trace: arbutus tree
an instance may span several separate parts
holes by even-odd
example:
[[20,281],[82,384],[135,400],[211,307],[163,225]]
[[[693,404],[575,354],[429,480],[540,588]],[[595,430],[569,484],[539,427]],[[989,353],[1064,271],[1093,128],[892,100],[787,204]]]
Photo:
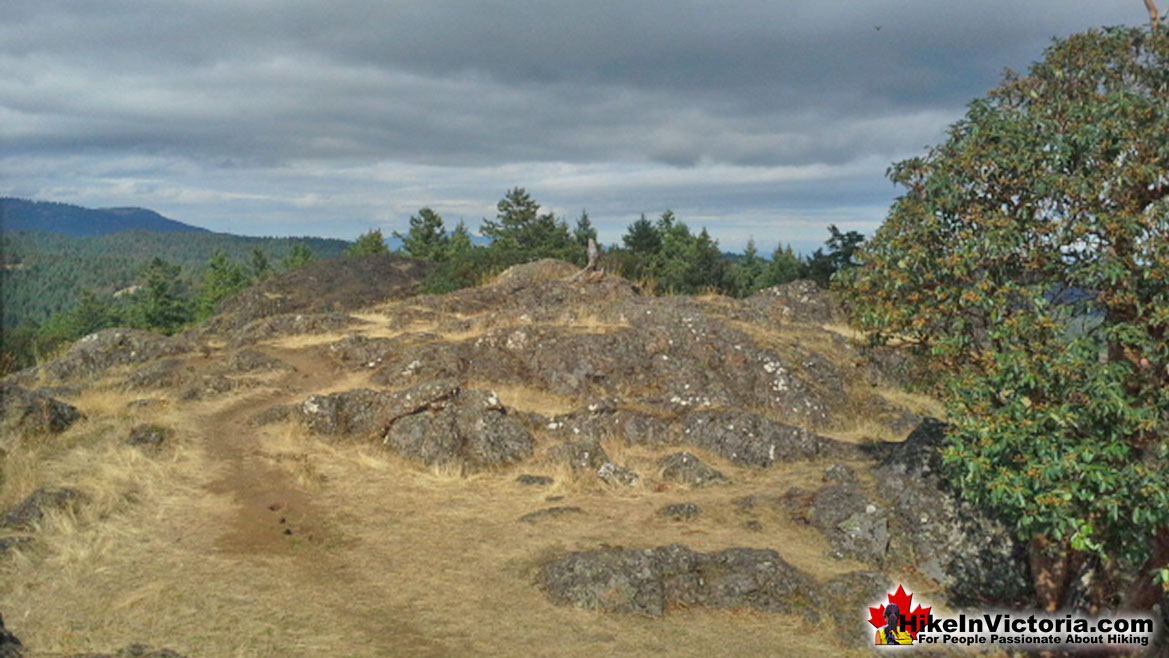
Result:
[[1107,28],[1058,39],[1025,76],[1008,73],[1000,86],[971,104],[964,118],[952,126],[945,143],[889,169],[892,180],[905,188],[883,225],[856,255],[861,264],[835,278],[853,310],[854,321],[877,343],[894,340],[944,367],[942,390],[951,423],[943,454],[951,480],[962,494],[1010,521],[1030,546],[1037,593],[1047,608],[1062,606],[1070,579],[1093,567],[1099,576],[1091,604],[1147,608],[1165,594],[1160,585],[1169,575],[1169,118],[1169,36],[1155,29]]

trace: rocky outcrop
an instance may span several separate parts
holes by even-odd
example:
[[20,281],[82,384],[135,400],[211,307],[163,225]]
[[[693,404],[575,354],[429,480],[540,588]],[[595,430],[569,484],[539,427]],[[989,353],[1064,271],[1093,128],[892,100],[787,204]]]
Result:
[[765,289],[748,298],[747,304],[761,308],[785,320],[796,322],[815,323],[826,323],[843,322],[845,317],[841,307],[833,295],[810,280],[803,279]]
[[115,366],[144,363],[164,357],[186,353],[195,349],[196,344],[183,338],[165,336],[142,330],[115,328],[100,331],[82,338],[76,342],[61,356],[42,366],[22,371],[13,376],[17,384],[32,381],[41,376],[57,381],[85,380],[101,375]]
[[[357,323],[356,319],[346,313],[327,312],[323,313],[292,313],[259,318],[229,330],[225,329],[227,342],[232,346],[245,346],[281,336],[310,335],[338,331]],[[205,328],[203,332],[212,333],[215,329]]]
[[154,424],[139,424],[132,428],[127,439],[128,444],[142,448],[149,449],[155,449],[159,448],[173,435],[173,431],[169,428]]
[[877,565],[883,565],[886,560],[890,539],[888,513],[884,507],[869,500],[852,487],[841,485],[833,485],[821,489],[813,495],[807,520],[825,534],[833,548],[832,555],[839,557],[851,557]]
[[81,498],[81,494],[75,490],[67,488],[53,489],[42,488],[35,491],[24,500],[6,513],[0,519],[0,527],[21,530],[30,530],[44,518],[46,512],[50,510],[67,508],[77,503]]
[[68,658],[184,658],[182,655],[168,648],[152,648],[148,646],[139,644],[133,644],[111,654],[98,654],[94,653],[76,654]]
[[1002,523],[961,499],[940,476],[940,448],[945,426],[933,419],[927,419],[902,443],[878,444],[870,449],[882,461],[872,470],[877,484],[876,495],[864,493],[854,475],[834,464],[824,478],[831,483],[813,492],[790,490],[782,499],[796,517],[818,528],[831,544],[830,556],[855,558],[882,567],[910,566],[944,586],[952,605],[1024,603],[1032,598],[1025,548]]
[[676,521],[684,521],[696,518],[701,514],[701,509],[697,504],[691,503],[676,503],[664,506],[658,510],[657,514],[662,517]]
[[5,446],[6,438],[28,433],[54,433],[63,431],[82,417],[80,412],[74,407],[38,391],[31,390],[9,383],[0,383],[0,450]]
[[9,630],[5,628],[3,617],[0,615],[0,658],[20,658],[23,654],[23,645],[19,639]]
[[377,440],[407,457],[427,465],[454,465],[476,470],[509,464],[531,456],[534,446],[529,430],[512,416],[493,393],[462,388],[453,381],[429,382],[397,393],[362,389],[324,396],[311,396],[302,403],[296,412],[303,424],[313,432],[322,435],[358,437]]
[[902,443],[888,446],[883,460],[873,472],[882,496],[890,505],[890,516],[896,526],[891,549],[904,556],[910,556],[919,570],[945,587],[952,603],[956,605],[983,603],[1019,603],[1030,599],[1032,592],[1025,545],[1015,539],[1010,528],[961,498],[941,476],[940,447],[944,437],[944,424],[928,418]]
[[669,455],[661,459],[658,464],[661,468],[661,475],[663,479],[675,481],[693,487],[703,487],[715,484],[723,484],[731,482],[724,474],[702,462],[696,457],[688,452],[683,451]]
[[710,450],[740,465],[766,467],[777,461],[785,462],[823,457],[855,454],[855,449],[850,445],[819,436],[799,427],[779,422],[745,411],[695,412],[686,417],[683,433],[685,442]]
[[815,582],[769,549],[734,548],[712,553],[697,553],[678,543],[657,548],[635,549],[611,549],[572,553],[542,565],[536,582],[553,603],[608,612],[641,614],[659,618],[670,606],[751,609],[770,612],[796,613],[809,611],[816,595]]
[[[534,324],[491,328],[472,338],[448,342],[416,335],[409,337],[341,341],[333,350],[340,361],[353,367],[376,369],[371,381],[386,386],[444,378],[489,381],[534,387],[581,401],[582,405],[596,399],[615,398],[670,414],[717,408],[767,409],[797,425],[818,426],[829,423],[832,408],[843,403],[842,376],[828,360],[802,353],[797,360],[757,345],[751,336],[722,320],[669,299],[634,299],[604,310],[606,331],[581,330],[571,325]],[[611,421],[619,432],[623,417],[597,418]]]
[[0,537],[0,557],[11,550],[27,546],[32,543],[32,538],[25,536],[14,536],[10,537]]
[[241,331],[251,323],[277,316],[303,316],[326,313],[339,313],[369,306],[385,300],[402,298],[417,294],[421,283],[432,265],[429,261],[408,258],[395,254],[348,256],[314,262],[302,267],[268,279],[227,300],[217,315],[196,330],[199,335],[233,335],[236,340],[245,341],[261,333],[257,330]]

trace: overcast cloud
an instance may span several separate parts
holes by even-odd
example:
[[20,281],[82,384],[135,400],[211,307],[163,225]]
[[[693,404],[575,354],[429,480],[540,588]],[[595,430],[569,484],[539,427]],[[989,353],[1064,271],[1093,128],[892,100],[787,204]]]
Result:
[[943,140],[945,127],[962,116],[965,104],[996,84],[1005,66],[1024,70],[1052,39],[1095,26],[1142,23],[1148,15],[1138,0],[841,1],[823,2],[653,0],[334,2],[311,0],[66,1],[6,0],[0,38],[0,195],[68,202],[91,207],[139,205],[212,230],[254,235],[318,235],[351,239],[370,227],[404,231],[409,216],[425,205],[475,228],[508,188],[522,185],[547,208],[572,219],[587,208],[605,241],[616,241],[632,220],[670,208],[695,228],[705,225],[726,249],[740,249],[751,235],[768,251],[782,240],[806,251],[824,240],[828,223],[869,233],[879,224],[897,191],[883,176],[888,165]]

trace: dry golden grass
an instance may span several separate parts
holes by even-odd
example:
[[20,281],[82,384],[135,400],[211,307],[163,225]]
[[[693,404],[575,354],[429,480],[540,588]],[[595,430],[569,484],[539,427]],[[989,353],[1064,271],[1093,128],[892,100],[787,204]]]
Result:
[[930,416],[938,418],[945,418],[946,413],[944,404],[935,398],[922,394],[910,392],[886,386],[882,386],[872,389],[872,392],[893,404],[903,407],[916,414],[924,416]]
[[[170,453],[152,457],[120,442],[131,419],[112,396],[74,447],[41,462],[40,481],[74,485],[88,496],[76,514],[50,514],[36,546],[0,563],[0,606],[10,627],[39,652],[105,651],[134,642],[165,645],[192,656],[438,656],[753,655],[778,649],[789,655],[846,654],[831,641],[798,632],[799,619],[751,612],[676,610],[659,620],[596,613],[550,605],[532,583],[541,560],[566,552],[607,546],[654,546],[680,541],[701,552],[742,545],[775,548],[792,563],[823,578],[860,566],[826,558],[823,538],[766,501],[791,486],[808,486],[807,466],[741,470],[705,452],[699,456],[735,478],[738,486],[691,489],[659,481],[654,451],[609,440],[604,446],[614,461],[634,467],[647,477],[639,487],[608,487],[587,476],[575,477],[566,466],[529,464],[524,467],[471,475],[418,467],[374,445],[320,442],[293,425],[276,425],[254,432],[253,470],[267,463],[286,478],[268,494],[286,502],[306,493],[313,502],[297,512],[328,541],[281,537],[276,524],[249,529],[266,542],[264,552],[222,543],[227,527],[238,525],[241,507],[232,494],[215,490],[224,468],[198,446],[221,428],[197,422],[247,405],[229,400],[156,413],[174,425],[193,426]],[[516,522],[521,515],[554,505],[576,505],[584,515],[529,524]],[[661,505],[695,501],[705,512],[694,522],[678,523],[656,516]],[[746,518],[730,500],[754,493],[761,499],[753,516],[763,524],[763,533],[744,530]],[[557,479],[551,488],[525,487],[513,481],[519,472],[547,473]]]
[[[866,566],[829,557],[822,533],[792,518],[776,498],[791,487],[817,488],[825,463],[777,464],[768,469],[743,468],[707,451],[682,446],[732,479],[733,485],[691,489],[663,479],[657,461],[671,449],[630,446],[617,437],[600,437],[610,460],[643,476],[634,487],[610,486],[563,463],[538,459],[557,440],[537,433],[537,458],[511,468],[471,474],[449,467],[422,468],[375,444],[325,441],[288,422],[254,429],[243,421],[270,406],[300,401],[308,395],[369,387],[368,372],[338,372],[319,348],[354,331],[273,340],[262,345],[301,369],[264,378],[267,384],[218,399],[130,411],[125,403],[144,394],[90,388],[75,402],[88,417],[60,436],[22,441],[5,461],[0,510],[39,486],[73,486],[86,496],[75,512],[50,513],[31,547],[0,560],[0,607],[6,622],[38,656],[110,650],[135,642],[171,647],[186,655],[223,657],[374,656],[756,656],[870,656],[869,650],[845,650],[837,635],[863,632],[864,610],[857,610],[857,628],[808,631],[802,618],[745,611],[672,610],[660,620],[552,606],[534,584],[541,563],[570,551],[610,546],[649,547],[678,542],[702,552],[741,546],[776,549],[788,562],[822,580]],[[576,408],[575,400],[529,387],[471,381],[470,387],[494,390],[507,407],[553,416]],[[793,349],[797,341],[833,339],[824,329],[786,326],[773,330],[754,327],[752,337],[778,349]],[[130,427],[145,421],[176,429],[170,446],[152,453],[124,445]],[[357,333],[371,336],[440,330],[432,325],[391,330],[387,315],[402,307],[391,303],[360,312]],[[680,523],[657,515],[663,505],[692,501],[704,510],[697,519]],[[444,335],[445,340],[468,340],[500,326],[531,326],[530,320],[483,320],[464,333]],[[520,523],[519,517],[552,506],[579,506],[584,514]],[[623,328],[587,315],[555,326],[599,333]],[[876,393],[916,412],[931,408],[929,399],[880,388]],[[859,440],[874,430],[861,417],[834,435]],[[552,486],[534,488],[514,482],[521,472],[552,476]],[[897,573],[916,592],[928,593],[929,584]],[[747,510],[733,501],[754,495],[756,505]],[[730,302],[713,296],[702,302],[713,308]]]

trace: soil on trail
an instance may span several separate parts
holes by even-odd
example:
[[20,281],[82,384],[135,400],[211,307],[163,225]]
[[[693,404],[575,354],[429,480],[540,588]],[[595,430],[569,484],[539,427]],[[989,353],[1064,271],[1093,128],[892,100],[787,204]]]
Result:
[[[209,486],[211,492],[230,495],[238,506],[235,516],[223,525],[228,529],[217,541],[217,546],[226,551],[263,554],[291,553],[292,537],[311,545],[330,540],[325,524],[325,511],[301,488],[295,485],[289,472],[273,465],[271,456],[264,454],[255,438],[255,428],[250,425],[249,420],[264,409],[302,399],[309,393],[324,387],[337,376],[336,366],[330,361],[308,350],[266,348],[258,351],[293,367],[283,377],[273,382],[274,390],[241,397],[235,404],[199,417],[197,421],[206,439],[205,450],[222,467],[223,475]],[[304,551],[294,551],[304,557]]]

